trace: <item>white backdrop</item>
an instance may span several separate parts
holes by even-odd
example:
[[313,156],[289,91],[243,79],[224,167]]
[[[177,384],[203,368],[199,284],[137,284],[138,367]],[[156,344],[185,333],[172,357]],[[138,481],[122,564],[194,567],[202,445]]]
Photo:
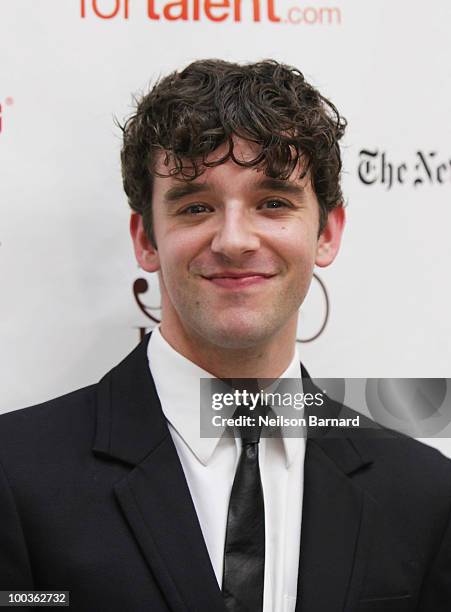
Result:
[[[332,268],[317,271],[330,298],[330,318],[322,334],[315,341],[300,344],[302,359],[315,377],[450,377],[449,257],[451,158],[449,39],[451,4],[446,0],[381,0],[364,2],[353,0],[171,0],[2,0],[0,6],[0,254],[1,294],[0,411],[14,410],[96,381],[138,342],[140,328],[150,324],[133,298],[133,283],[144,276],[135,264],[127,229],[129,213],[120,178],[120,134],[113,117],[123,120],[132,111],[132,93],[143,92],[156,77],[200,57],[219,57],[240,62],[271,57],[297,66],[326,95],[330,97],[349,121],[344,151],[344,190],[348,203],[348,222],[341,254]],[[318,331],[324,319],[324,297],[316,281],[300,316],[299,337],[308,338]],[[159,305],[155,279],[147,277],[151,289],[140,297],[147,305]],[[430,442],[451,456],[451,441],[443,439]]]

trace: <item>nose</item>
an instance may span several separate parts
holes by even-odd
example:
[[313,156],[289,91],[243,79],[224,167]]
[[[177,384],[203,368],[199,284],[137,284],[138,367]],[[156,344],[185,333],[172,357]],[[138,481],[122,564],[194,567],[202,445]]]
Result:
[[245,254],[256,251],[260,246],[260,240],[255,226],[247,211],[238,205],[227,208],[222,216],[218,219],[219,223],[211,244],[211,250],[215,253],[219,254],[229,259],[234,259]]

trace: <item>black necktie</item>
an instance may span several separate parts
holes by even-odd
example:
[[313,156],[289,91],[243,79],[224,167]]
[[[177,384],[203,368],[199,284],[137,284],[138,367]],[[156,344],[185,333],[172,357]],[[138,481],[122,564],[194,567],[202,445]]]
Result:
[[[229,612],[262,612],[263,606],[265,548],[265,526],[263,493],[258,460],[258,446],[260,438],[261,426],[239,428],[242,441],[242,449],[232,488],[228,512],[224,559],[223,582],[222,589],[225,606]],[[258,422],[258,412],[255,417]]]

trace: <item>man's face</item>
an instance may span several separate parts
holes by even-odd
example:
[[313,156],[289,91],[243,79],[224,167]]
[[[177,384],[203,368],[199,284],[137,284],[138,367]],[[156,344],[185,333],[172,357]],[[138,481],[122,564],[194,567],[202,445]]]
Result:
[[[262,345],[272,339],[286,337],[286,331],[291,330],[295,334],[298,310],[306,295],[312,278],[314,264],[329,265],[338,249],[337,235],[331,237],[329,226],[318,240],[319,220],[319,205],[308,178],[299,179],[299,167],[287,181],[274,180],[253,168],[244,168],[231,161],[209,169],[195,181],[188,182],[172,177],[155,177],[152,204],[154,233],[157,249],[153,249],[144,233],[141,216],[137,215],[132,219],[132,234],[139,263],[147,271],[159,271],[163,324],[177,334],[218,347],[236,349]],[[255,145],[236,138],[234,151],[237,158],[252,159],[256,153]],[[341,234],[343,213],[341,208],[336,223],[330,218],[328,224]],[[211,160],[224,153],[221,147],[211,155]],[[159,171],[168,173],[160,158]]]

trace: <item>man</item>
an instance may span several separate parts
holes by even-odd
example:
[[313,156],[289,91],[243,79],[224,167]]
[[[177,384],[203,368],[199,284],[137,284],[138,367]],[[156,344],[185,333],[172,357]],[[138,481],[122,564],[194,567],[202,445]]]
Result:
[[[308,290],[314,267],[331,265],[338,251],[344,223],[340,178],[340,141],[345,124],[333,105],[318,93],[296,69],[270,61],[243,66],[217,60],[199,61],[161,80],[139,103],[135,115],[125,124],[122,157],[124,185],[132,209],[131,232],[138,264],[146,271],[158,273],[162,304],[162,324],[99,383],[47,403],[3,416],[0,421],[0,589],[68,589],[73,610],[312,612],[443,612],[451,607],[451,538],[449,523],[451,500],[451,464],[436,451],[400,436],[335,434],[327,427],[305,438],[247,436],[202,438],[199,434],[199,379],[296,379],[307,387],[312,384],[298,359],[295,343],[298,311]],[[327,400],[327,414],[337,414],[341,407]]]

